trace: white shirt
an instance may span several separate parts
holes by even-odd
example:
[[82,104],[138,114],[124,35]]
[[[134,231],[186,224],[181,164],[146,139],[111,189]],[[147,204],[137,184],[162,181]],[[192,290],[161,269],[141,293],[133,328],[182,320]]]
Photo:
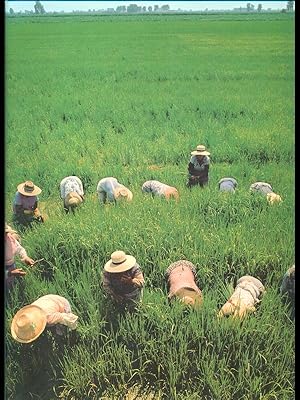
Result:
[[201,165],[199,162],[197,158],[197,156],[193,155],[190,159],[190,163],[192,163],[194,168],[196,171],[200,171],[204,170],[204,167],[210,164],[210,158],[208,156],[204,156],[203,161],[202,159]]
[[262,194],[266,195],[273,192],[272,186],[268,183],[264,182],[254,182],[250,187],[250,191],[254,192],[258,192]]
[[219,181],[218,186],[219,184],[219,190],[221,191],[225,191],[234,192],[237,185],[237,181],[233,178],[223,178]]
[[142,186],[142,191],[146,193],[152,193],[159,196],[164,196],[166,189],[172,189],[174,188],[170,186],[155,180],[151,180],[144,182],[144,184]]
[[120,187],[124,187],[123,185],[119,183],[117,179],[113,177],[108,177],[101,179],[98,183],[97,187],[97,191],[99,195],[103,193],[105,193],[108,201],[113,202],[115,199],[114,194],[114,190]]
[[79,194],[79,195],[83,197],[84,196],[84,192],[82,182],[77,176],[68,176],[63,179],[60,184],[60,189],[61,199],[65,199],[67,195],[71,192],[75,192]]

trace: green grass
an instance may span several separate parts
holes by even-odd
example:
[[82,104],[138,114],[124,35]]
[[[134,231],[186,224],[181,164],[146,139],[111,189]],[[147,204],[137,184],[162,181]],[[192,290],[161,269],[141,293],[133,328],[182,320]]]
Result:
[[[294,160],[294,18],[283,14],[258,15],[79,17],[10,18],[5,21],[6,55],[5,215],[8,222],[12,220],[11,203],[18,184],[28,178],[42,188],[41,207],[49,217],[45,224],[23,234],[22,243],[31,258],[46,258],[17,283],[6,306],[6,390],[8,399],[130,399],[138,391],[155,399],[190,400],[290,400],[294,395],[294,322],[278,293],[284,272],[294,263]],[[68,298],[79,317],[79,328],[58,342],[47,332],[30,345],[17,344],[10,335],[10,322],[17,309],[48,293],[57,293]],[[101,272],[111,253],[119,248],[135,256],[145,275],[146,284],[142,306],[137,314],[120,314],[105,300],[101,286]],[[198,283],[205,297],[201,311],[183,310],[180,304],[168,304],[164,272],[171,262],[186,259],[196,264]],[[256,312],[241,322],[217,318],[217,312],[231,294],[238,277],[250,273],[263,281],[266,293]],[[185,185],[190,151],[200,143],[206,144],[211,153],[210,181],[208,188],[188,190]],[[96,185],[104,176],[115,176],[134,193],[133,203],[101,207],[97,202]],[[59,195],[59,183],[65,176],[75,174],[82,179],[86,194],[86,204],[74,215],[65,215]],[[181,196],[178,203],[149,198],[141,192],[141,186],[147,179],[156,179],[177,187]],[[284,200],[281,204],[271,207],[261,197],[248,194],[250,184],[256,181],[268,181]],[[237,192],[230,197],[218,192],[216,183],[223,176],[234,176],[238,182]]]

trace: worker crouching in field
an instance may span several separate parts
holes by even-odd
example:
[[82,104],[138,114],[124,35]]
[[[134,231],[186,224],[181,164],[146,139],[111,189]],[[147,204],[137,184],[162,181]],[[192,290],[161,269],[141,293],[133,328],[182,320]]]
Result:
[[165,275],[167,281],[168,293],[168,299],[171,300],[177,299],[184,304],[197,308],[202,305],[203,297],[201,291],[195,282],[196,275],[196,271],[195,266],[190,262],[185,260],[181,260],[171,264],[167,269]]
[[142,191],[145,193],[150,193],[154,196],[157,195],[155,196],[165,197],[168,201],[170,198],[174,198],[177,200],[179,199],[179,195],[177,189],[174,187],[165,184],[155,180],[150,180],[143,183],[142,187]]
[[188,167],[188,173],[189,173],[187,186],[190,188],[193,186],[198,185],[202,187],[208,183],[209,173],[210,158],[209,157],[210,153],[206,149],[204,145],[198,145],[196,150],[191,152],[192,158],[191,156],[190,161]]
[[265,196],[266,196],[267,200],[269,203],[270,204],[278,203],[282,201],[282,200],[281,196],[273,192],[272,186],[268,183],[264,182],[256,182],[250,185],[250,191],[256,193],[254,192],[259,193]]
[[72,330],[76,329],[78,316],[72,313],[70,304],[68,300],[61,296],[52,294],[48,294],[39,298],[31,304],[20,309],[15,315],[11,324],[11,334],[16,341],[23,343],[30,343],[37,339],[42,333],[46,327],[52,330],[54,327],[54,333],[62,336],[67,327]]
[[291,307],[292,316],[294,316],[295,308],[295,265],[292,266],[292,267],[288,269],[283,278],[282,283],[280,288],[280,292],[286,301],[287,300]]
[[30,266],[34,264],[34,260],[28,257],[26,250],[21,246],[20,242],[20,238],[16,231],[12,229],[7,223],[5,226],[5,285],[7,290],[10,290],[13,286],[15,282],[15,276],[23,276],[27,273],[20,268],[16,268],[15,259],[16,255],[20,256],[21,260],[24,264],[30,265]]
[[226,177],[219,180],[218,185],[219,191],[224,192],[235,192],[237,186],[237,182],[234,178]]
[[79,206],[84,200],[84,193],[82,181],[76,176],[68,176],[63,179],[60,183],[60,195],[63,200],[64,204],[64,208],[67,214],[70,211],[74,212],[75,208]]
[[231,296],[221,309],[218,315],[219,317],[232,315],[235,317],[242,318],[249,312],[255,311],[255,305],[260,302],[259,298],[264,294],[265,290],[263,285],[257,278],[247,275],[240,278],[237,282],[237,284],[233,294]]
[[26,181],[26,182],[19,184],[13,202],[13,212],[14,222],[29,228],[33,222],[44,222],[44,219],[40,212],[38,208],[38,196],[42,190],[38,186],[34,185],[32,181]]
[[97,191],[99,202],[105,204],[107,201],[116,203],[116,201],[125,200],[129,202],[132,200],[133,196],[132,192],[127,188],[123,185],[119,183],[117,179],[113,177],[109,177],[99,180],[97,187]]
[[142,289],[144,285],[144,277],[141,268],[133,256],[125,254],[125,251],[116,251],[111,254],[111,259],[105,264],[103,274],[103,286],[104,290],[117,305],[130,310],[133,310],[139,303],[142,297]]

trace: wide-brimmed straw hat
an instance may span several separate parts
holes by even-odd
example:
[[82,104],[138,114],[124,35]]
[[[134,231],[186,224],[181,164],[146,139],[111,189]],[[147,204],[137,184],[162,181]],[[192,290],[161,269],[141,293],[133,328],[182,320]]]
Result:
[[282,200],[281,196],[272,192],[273,193],[268,193],[267,196],[267,201],[270,203],[268,204],[280,203]]
[[202,302],[202,295],[194,290],[190,288],[180,288],[175,294],[176,297],[183,303],[187,305],[190,305],[194,307],[196,306],[200,306]]
[[116,251],[111,254],[111,259],[105,264],[104,269],[106,271],[112,273],[118,273],[126,271],[130,269],[135,265],[136,261],[136,260],[133,256],[125,254],[125,252],[123,251]]
[[196,149],[196,150],[191,152],[191,155],[207,155],[207,156],[211,154],[207,151],[205,146],[203,145],[198,145]]
[[42,333],[46,327],[47,319],[45,311],[39,307],[35,305],[27,305],[19,310],[15,315],[12,321],[11,326],[11,333],[14,339],[19,342],[24,343],[29,343],[33,341],[39,337]]
[[116,200],[119,199],[123,199],[121,198],[128,200],[126,201],[131,201],[133,197],[133,195],[131,191],[127,188],[125,187],[119,187],[115,189],[113,193]]
[[64,201],[66,207],[76,207],[80,204],[81,204],[83,200],[81,196],[76,192],[69,192]]
[[32,181],[27,181],[18,185],[17,188],[18,192],[26,196],[35,196],[41,193],[42,190],[38,187],[39,186],[34,185]]
[[5,233],[18,233],[14,230],[13,229],[13,228],[6,223],[5,224]]
[[5,224],[5,233],[9,234],[16,240],[20,243],[21,243],[21,239],[17,231],[16,231],[10,226],[6,223]]

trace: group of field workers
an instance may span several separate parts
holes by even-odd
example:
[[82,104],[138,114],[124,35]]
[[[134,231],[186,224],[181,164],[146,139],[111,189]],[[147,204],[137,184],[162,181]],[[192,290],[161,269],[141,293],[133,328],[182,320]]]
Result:
[[[51,329],[55,334],[62,335],[66,329],[76,329],[78,317],[72,312],[69,300],[56,294],[48,294],[37,299],[32,303],[21,308],[15,315],[11,324],[11,333],[14,339],[22,343],[30,343],[39,337],[46,327]],[[104,265],[102,277],[102,286],[107,298],[113,302],[118,308],[123,310],[134,311],[142,301],[145,281],[142,269],[133,255],[127,254],[120,249],[111,254],[111,258]],[[184,305],[197,309],[202,306],[203,298],[202,292],[197,283],[196,268],[194,264],[187,260],[179,260],[170,264],[165,273],[169,301],[177,300]],[[265,289],[261,281],[255,277],[246,275],[239,278],[231,296],[218,312],[219,317],[232,315],[242,319],[249,312],[253,312],[263,296]],[[17,227],[30,227],[36,223],[43,223],[45,219],[38,208],[38,196],[42,190],[31,181],[27,181],[18,185],[13,202],[13,224]],[[21,242],[18,232],[9,225],[5,223],[5,269],[6,295],[13,288],[16,278],[27,274],[23,269],[16,267],[15,258],[19,255],[21,262],[33,267],[39,260],[35,261],[29,257]],[[188,176],[187,187],[191,188],[197,185],[203,188],[209,183],[210,154],[203,145],[198,145],[196,150],[192,151],[188,167]],[[123,201],[132,201],[134,194],[114,177],[105,177],[97,183],[97,195],[101,204]],[[67,176],[60,183],[60,195],[66,213],[73,212],[84,202],[85,195],[82,181],[76,176]],[[143,183],[142,191],[156,196],[179,199],[179,193],[176,188],[155,180],[150,180]],[[284,275],[280,291],[284,299],[288,300],[294,311],[295,281],[295,264]],[[250,192],[258,192],[265,196],[269,203],[273,204],[281,201],[281,197],[275,193],[269,183],[261,182],[256,182],[250,185]],[[222,177],[217,184],[220,191],[234,193],[237,187],[237,181],[231,177]]]

